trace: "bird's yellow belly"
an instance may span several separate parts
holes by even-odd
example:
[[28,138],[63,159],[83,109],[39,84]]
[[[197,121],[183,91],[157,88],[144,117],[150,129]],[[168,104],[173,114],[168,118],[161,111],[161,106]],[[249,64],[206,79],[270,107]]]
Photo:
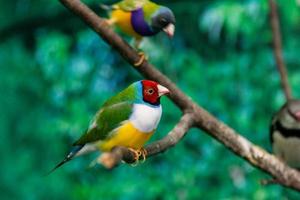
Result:
[[111,12],[111,18],[120,29],[125,33],[136,38],[141,38],[142,36],[136,33],[133,28],[131,22],[131,12],[126,12],[120,9],[116,9]]
[[123,125],[114,133],[112,137],[106,140],[99,143],[98,146],[101,151],[110,151],[113,147],[118,146],[122,146],[131,148],[135,149],[139,149],[143,147],[144,145],[150,138],[153,134],[155,130],[152,131],[148,133],[141,132],[134,127],[131,122],[128,122]]

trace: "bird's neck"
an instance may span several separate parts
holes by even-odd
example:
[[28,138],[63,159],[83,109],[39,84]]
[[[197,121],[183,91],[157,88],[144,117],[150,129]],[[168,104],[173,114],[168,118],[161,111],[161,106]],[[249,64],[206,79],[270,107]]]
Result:
[[143,36],[151,36],[157,33],[158,32],[153,31],[149,24],[145,21],[143,8],[139,8],[139,9],[132,11],[131,21],[133,29],[139,34]]

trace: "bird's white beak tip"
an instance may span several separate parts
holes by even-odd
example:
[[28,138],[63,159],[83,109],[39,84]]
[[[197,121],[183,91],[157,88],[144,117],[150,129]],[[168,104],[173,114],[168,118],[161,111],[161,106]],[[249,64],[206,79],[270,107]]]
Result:
[[170,93],[170,91],[165,87],[161,85],[159,85],[157,86],[158,90],[159,96],[165,95]]
[[168,37],[172,38],[174,35],[175,29],[175,25],[171,23],[167,25],[163,30],[168,36]]
[[300,111],[297,111],[295,114],[296,118],[300,121]]

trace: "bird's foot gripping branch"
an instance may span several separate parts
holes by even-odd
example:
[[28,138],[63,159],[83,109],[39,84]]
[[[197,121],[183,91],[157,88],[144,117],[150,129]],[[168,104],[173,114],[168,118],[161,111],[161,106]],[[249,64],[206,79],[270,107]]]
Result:
[[[173,146],[183,137],[190,127],[194,126],[200,128],[213,137],[237,155],[254,166],[266,172],[284,186],[300,191],[300,172],[289,167],[275,157],[264,150],[257,147],[248,140],[227,125],[218,120],[204,109],[194,102],[186,95],[168,78],[160,72],[153,66],[146,61],[144,61],[139,68],[133,67],[145,77],[149,79],[154,80],[168,88],[171,93],[169,97],[182,111],[184,113],[178,124],[174,128],[166,137],[146,147],[149,156],[157,154]],[[107,26],[105,20],[96,15],[96,14],[79,0],[59,0],[63,5],[75,14],[77,15],[101,37],[105,41],[115,49],[126,61],[132,65],[139,59],[139,54]],[[118,155],[115,160],[118,162],[122,160],[128,161],[126,160],[134,156],[131,151],[123,148],[120,150],[114,150],[111,154]],[[112,153],[116,151],[120,153]]]

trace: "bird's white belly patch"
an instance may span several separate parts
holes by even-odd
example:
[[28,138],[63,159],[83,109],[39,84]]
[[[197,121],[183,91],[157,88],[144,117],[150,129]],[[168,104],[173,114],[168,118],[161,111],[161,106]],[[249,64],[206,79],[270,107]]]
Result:
[[296,137],[284,137],[277,131],[275,131],[273,137],[273,150],[275,155],[276,155],[285,161],[290,166],[299,168],[300,166],[300,139]]
[[143,132],[150,132],[157,128],[159,122],[161,117],[162,111],[161,105],[158,107],[152,107],[147,105],[141,104],[134,104],[133,108],[133,112],[129,119],[129,120],[134,126],[136,128],[140,131]]

